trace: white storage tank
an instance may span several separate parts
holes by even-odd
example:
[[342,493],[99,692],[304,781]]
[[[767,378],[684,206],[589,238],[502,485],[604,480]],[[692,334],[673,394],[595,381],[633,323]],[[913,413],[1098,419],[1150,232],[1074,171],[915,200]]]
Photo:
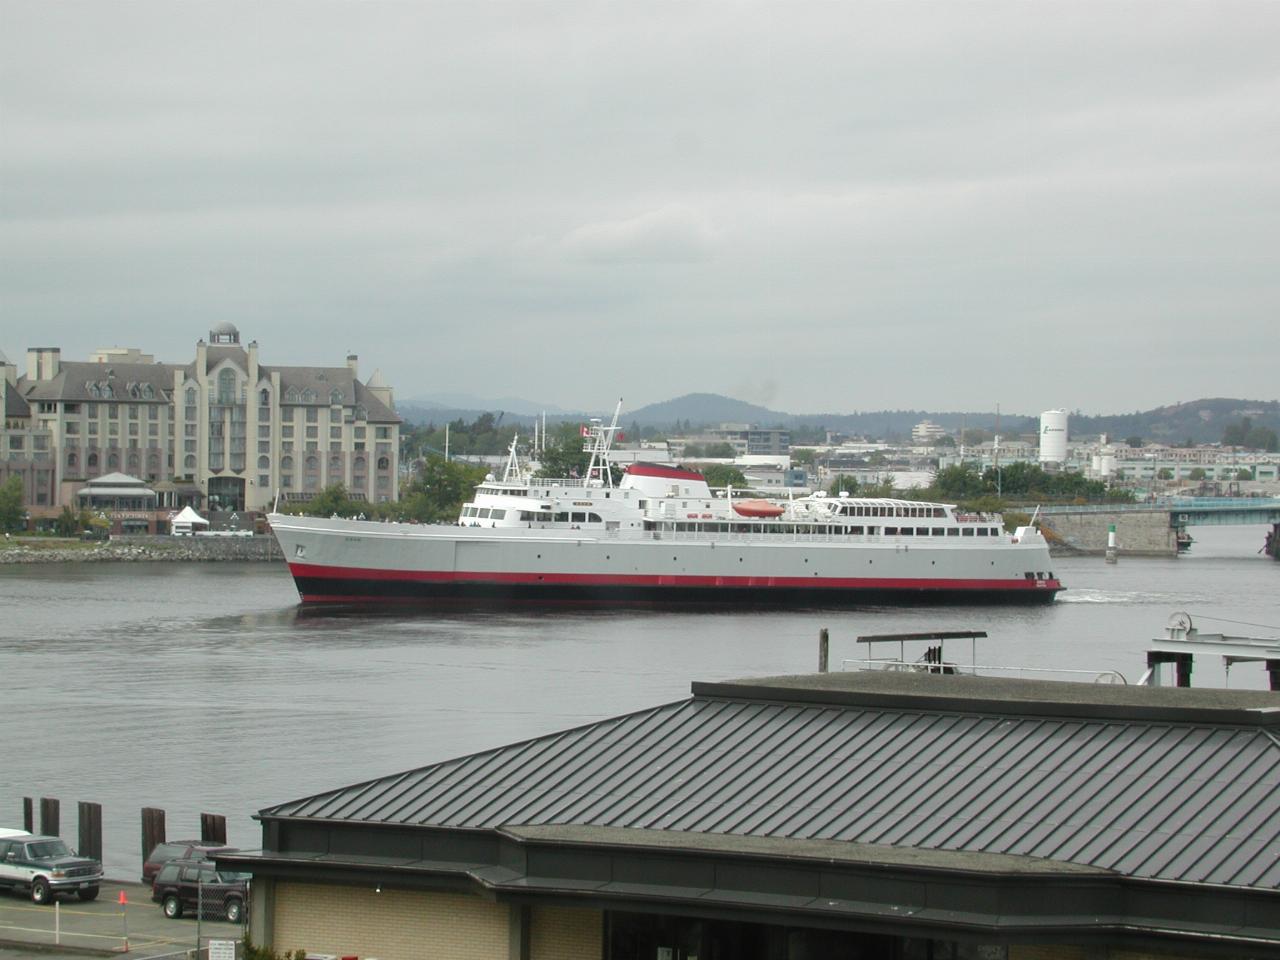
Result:
[[1067,435],[1068,415],[1065,410],[1048,410],[1040,414],[1040,446],[1039,459],[1041,463],[1063,463],[1067,457]]

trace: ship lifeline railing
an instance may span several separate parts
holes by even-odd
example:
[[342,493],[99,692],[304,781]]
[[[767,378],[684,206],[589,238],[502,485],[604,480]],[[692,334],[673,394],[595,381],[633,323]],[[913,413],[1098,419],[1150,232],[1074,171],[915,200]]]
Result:
[[893,672],[981,675],[992,673],[997,673],[1027,678],[1029,674],[1051,680],[1055,676],[1069,679],[1088,678],[1094,683],[1117,684],[1127,685],[1128,681],[1120,672],[1113,670],[1097,671],[1061,668],[1046,668],[1023,666],[945,663],[938,663],[922,661],[870,658],[860,659],[841,659],[841,669],[845,671],[860,669]]

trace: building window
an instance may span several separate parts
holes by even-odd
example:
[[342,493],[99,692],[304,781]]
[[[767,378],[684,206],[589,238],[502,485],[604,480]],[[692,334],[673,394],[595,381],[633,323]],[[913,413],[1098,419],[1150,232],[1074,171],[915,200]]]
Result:
[[270,467],[270,460],[268,456],[260,456],[258,459],[258,470],[268,470]]
[[110,453],[107,459],[107,465],[108,469],[115,470],[119,468],[120,460],[118,454],[114,453]]
[[308,407],[306,410],[306,423],[318,423],[318,410],[314,407]]
[[266,488],[270,486],[270,476],[267,474],[259,474],[258,481],[259,486]]
[[269,439],[271,435],[270,425],[260,425],[258,429],[258,435],[260,439]]
[[381,471],[389,470],[390,463],[389,458],[385,457],[379,457],[377,463],[377,469]]
[[260,406],[266,408],[270,406],[270,390],[263,388],[265,389],[260,390],[259,398]]
[[89,469],[96,469],[99,464],[99,458],[97,453],[89,453],[87,460],[87,465]]
[[260,453],[269,453],[271,444],[269,440],[265,441],[258,441],[258,449]]
[[193,471],[196,467],[196,457],[193,455],[187,455],[184,460],[184,466],[189,471]]
[[293,471],[294,463],[292,456],[284,456],[281,461],[281,469],[284,471]]
[[331,426],[330,431],[330,440],[340,440],[342,435],[342,428],[339,426]]
[[294,435],[294,429],[292,425],[282,425],[281,430],[281,434],[282,438],[291,439]]
[[236,398],[236,379],[234,371],[230,369],[224,369],[218,374],[217,389],[217,402],[221,405],[232,405]]
[[390,439],[390,427],[380,426],[375,428],[375,438],[379,440]]
[[75,469],[78,465],[78,456],[74,451],[67,454],[67,467],[70,469]]

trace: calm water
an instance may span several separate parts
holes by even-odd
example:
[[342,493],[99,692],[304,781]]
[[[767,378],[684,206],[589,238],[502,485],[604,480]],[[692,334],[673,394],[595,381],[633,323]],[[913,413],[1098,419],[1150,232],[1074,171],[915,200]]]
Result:
[[[283,564],[177,564],[0,565],[0,825],[20,825],[22,796],[61,798],[63,833],[75,843],[77,799],[103,803],[107,874],[126,879],[139,874],[139,808],[166,808],[170,837],[198,835],[199,811],[226,814],[230,842],[255,847],[260,834],[250,814],[269,804],[686,696],[691,680],[813,671],[819,628],[831,629],[833,663],[860,655],[853,640],[859,634],[977,628],[992,635],[978,647],[978,663],[1121,671],[1132,683],[1143,671],[1147,643],[1174,610],[1188,610],[1205,631],[1280,636],[1280,564],[1257,555],[1266,528],[1196,528],[1193,553],[1177,560],[1055,559],[1055,570],[1070,589],[1052,605],[1036,608],[972,607],[771,613],[677,612],[509,613],[370,617],[302,615]],[[1230,686],[1266,688],[1261,665],[1236,665]],[[1196,663],[1196,685],[1224,685],[1222,665],[1204,658]],[[947,658],[969,663],[968,644],[955,644]]]

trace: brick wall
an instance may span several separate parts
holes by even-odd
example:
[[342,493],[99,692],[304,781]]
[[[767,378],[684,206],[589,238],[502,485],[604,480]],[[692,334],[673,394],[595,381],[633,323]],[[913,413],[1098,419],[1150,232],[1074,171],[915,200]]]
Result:
[[530,960],[599,960],[604,956],[602,943],[603,918],[599,910],[548,907],[537,907],[532,911]]
[[387,890],[377,894],[373,889],[308,884],[279,881],[276,885],[273,944],[278,953],[300,948],[313,952],[382,960],[508,960],[509,907],[472,897],[452,894]]

